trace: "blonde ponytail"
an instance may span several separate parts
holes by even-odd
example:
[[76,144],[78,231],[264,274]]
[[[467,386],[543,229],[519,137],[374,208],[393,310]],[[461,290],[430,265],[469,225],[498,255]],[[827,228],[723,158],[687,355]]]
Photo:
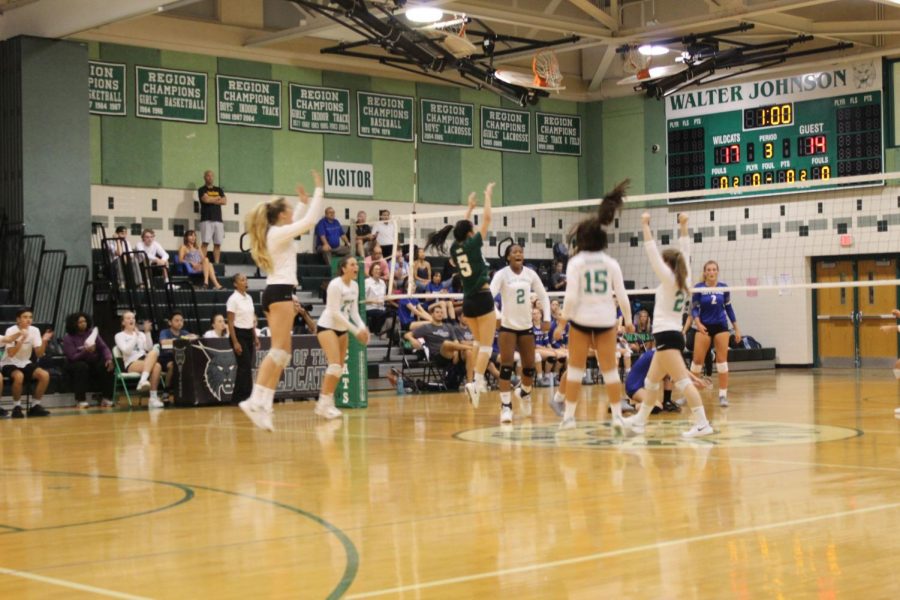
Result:
[[266,203],[261,203],[249,212],[245,220],[245,228],[250,240],[250,249],[252,257],[259,268],[267,273],[271,271],[273,267],[272,260],[267,247],[267,235],[269,226],[276,222],[279,214],[286,209],[286,202],[284,198],[280,198]]

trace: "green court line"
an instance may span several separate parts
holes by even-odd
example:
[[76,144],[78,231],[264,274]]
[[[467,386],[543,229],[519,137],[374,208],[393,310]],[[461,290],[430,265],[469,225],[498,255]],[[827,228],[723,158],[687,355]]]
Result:
[[160,508],[115,518],[79,523],[5,532],[0,532],[0,535],[81,526],[120,520],[154,513],[169,509],[193,499],[195,494],[194,490],[203,490],[263,502],[287,510],[304,517],[321,526],[341,542],[347,559],[345,568],[340,580],[327,597],[329,600],[339,598],[345,594],[355,579],[359,568],[359,554],[352,541],[341,529],[317,515],[294,506],[276,501],[247,494],[200,485],[187,484],[158,480],[72,472],[46,471],[18,471],[11,469],[0,469],[8,473],[35,474],[54,476],[65,476],[140,482],[171,486],[185,491],[185,496],[177,502]]

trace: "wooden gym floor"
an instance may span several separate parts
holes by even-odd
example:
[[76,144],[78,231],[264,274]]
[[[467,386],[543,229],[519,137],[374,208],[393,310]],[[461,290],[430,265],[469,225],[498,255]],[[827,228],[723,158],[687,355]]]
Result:
[[687,416],[658,414],[644,437],[610,438],[600,386],[585,387],[592,400],[580,403],[578,430],[555,435],[556,419],[545,405],[548,389],[538,389],[535,416],[500,429],[496,394],[485,395],[475,413],[461,394],[425,396],[373,396],[368,410],[346,411],[343,419],[327,423],[314,417],[311,402],[276,406],[276,434],[255,430],[235,407],[81,414],[57,410],[51,418],[0,422],[0,598],[324,598],[328,597],[481,598],[896,598],[900,593],[900,421],[893,418],[900,387],[889,371],[784,371],[732,374],[731,407],[719,410],[710,394],[705,399],[718,435],[686,445],[678,439]]

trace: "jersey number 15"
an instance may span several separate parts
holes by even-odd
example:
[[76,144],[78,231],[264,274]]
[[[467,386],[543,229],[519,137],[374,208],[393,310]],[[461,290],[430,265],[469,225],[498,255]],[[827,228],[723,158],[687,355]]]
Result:
[[607,274],[607,270],[597,270],[595,271],[589,271],[584,273],[585,283],[585,287],[584,292],[588,294],[604,294],[608,291]]

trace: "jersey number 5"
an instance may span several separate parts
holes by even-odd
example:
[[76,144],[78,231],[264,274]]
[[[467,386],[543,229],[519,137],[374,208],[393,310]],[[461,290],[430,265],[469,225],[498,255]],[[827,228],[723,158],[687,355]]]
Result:
[[584,276],[586,283],[584,292],[588,294],[604,294],[608,291],[607,274],[607,270],[598,270],[591,272],[585,272]]
[[468,259],[467,255],[463,254],[456,255],[456,259],[460,273],[464,277],[470,277],[472,274],[472,270],[470,265]]

